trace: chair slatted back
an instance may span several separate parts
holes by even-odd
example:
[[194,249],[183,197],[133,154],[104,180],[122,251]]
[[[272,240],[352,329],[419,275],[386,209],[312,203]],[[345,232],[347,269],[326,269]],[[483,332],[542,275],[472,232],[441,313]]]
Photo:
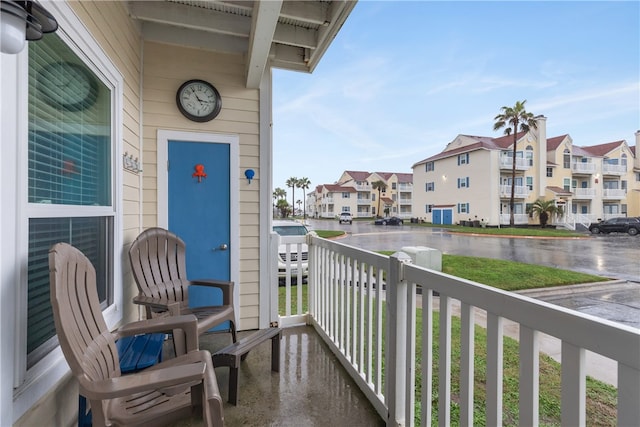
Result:
[[135,280],[140,293],[146,296],[165,298],[171,301],[188,301],[188,284],[186,270],[186,245],[180,237],[163,228],[153,227],[142,232],[131,245],[129,256]]
[[50,286],[50,295],[56,329],[61,347],[73,373],[78,379],[98,380],[120,376],[118,354],[114,339],[107,327],[100,306],[96,283],[96,272],[90,261],[81,251],[66,243],[57,243],[49,250]]

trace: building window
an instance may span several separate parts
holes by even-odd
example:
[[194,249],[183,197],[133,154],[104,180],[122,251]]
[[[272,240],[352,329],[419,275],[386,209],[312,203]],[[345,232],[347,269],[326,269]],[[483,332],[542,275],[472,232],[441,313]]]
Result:
[[457,213],[469,213],[470,211],[469,207],[469,203],[458,203],[457,206]]
[[526,203],[525,208],[525,212],[528,214],[529,218],[533,218],[533,209],[532,211],[533,204],[531,203]]
[[350,207],[348,206],[343,206],[342,208],[342,212],[350,212]]
[[342,198],[345,199],[350,198],[350,193],[346,192],[342,192]]
[[527,145],[526,149],[525,150],[525,157],[527,161],[528,166],[533,166],[533,148],[531,145]]
[[469,162],[469,153],[466,153],[458,155],[458,165],[468,164]]
[[426,185],[426,191],[428,192],[435,191],[435,183],[433,182],[427,182]]
[[427,162],[425,165],[425,171],[427,172],[434,171],[434,163],[432,160],[431,162]]
[[623,153],[621,156],[621,166],[623,166],[625,171],[626,171],[627,167],[627,158],[626,154]]
[[392,190],[396,190],[397,188],[397,183],[393,182],[391,185]]
[[426,210],[425,208],[426,213],[432,213],[434,205],[432,204],[428,204],[425,206]]
[[546,177],[553,177],[553,168],[549,167],[547,167],[546,170]]
[[569,178],[564,178],[563,181],[563,189],[566,191],[570,191],[571,189],[571,179]]
[[531,176],[527,176],[526,178],[526,182],[527,190],[529,191],[533,191],[533,177]]
[[635,174],[636,181],[639,182],[640,182],[640,172],[639,172]]
[[567,149],[565,149],[563,155],[563,168],[568,169],[570,169],[570,165],[571,159],[570,151]]
[[621,214],[626,215],[627,213],[627,204],[621,204]]
[[[113,120],[111,113],[114,86],[109,87],[55,33],[44,37],[40,42],[29,45],[28,150],[28,193],[27,197],[28,227],[26,334],[26,349],[27,369],[31,368],[58,345],[49,296],[48,249],[57,242],[66,242],[78,248],[90,259],[96,271],[98,297],[103,309],[114,303],[114,243],[116,212],[113,199],[115,178]],[[70,71],[77,73],[70,80]]]
[[621,187],[621,189],[626,191],[627,189],[627,180],[622,180],[620,181]]
[[573,189],[577,188],[577,180],[573,179],[571,181],[571,188]]
[[457,181],[457,187],[460,188],[468,188],[469,186],[469,177],[464,177],[466,178],[458,178]]

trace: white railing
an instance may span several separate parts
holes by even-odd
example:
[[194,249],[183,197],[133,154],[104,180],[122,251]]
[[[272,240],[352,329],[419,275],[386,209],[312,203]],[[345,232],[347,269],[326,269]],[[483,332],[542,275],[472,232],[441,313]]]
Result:
[[399,200],[399,204],[412,204],[412,198],[400,198]]
[[625,165],[603,163],[603,173],[624,174],[627,172],[627,166]]
[[573,188],[572,191],[574,195],[574,198],[592,198],[596,196],[596,189],[594,188]]
[[372,189],[372,187],[370,185],[356,184],[356,190],[359,191],[371,191]]
[[595,173],[596,167],[597,166],[593,163],[579,162],[573,162],[571,165],[572,172],[577,173],[590,174]]
[[[524,224],[528,224],[529,216],[526,214],[514,214],[514,223],[519,225]],[[500,214],[499,220],[501,225],[509,225],[510,223],[510,214],[506,213],[508,214]]]
[[576,223],[581,223],[584,227],[588,228],[591,223],[596,222],[597,222],[598,218],[598,215],[594,214],[573,214]]
[[604,189],[603,192],[603,198],[616,199],[622,199],[626,197],[626,190],[620,189]]
[[360,204],[370,204],[371,202],[371,198],[357,198],[357,203]]
[[[514,189],[514,197],[520,198],[524,198],[528,196],[529,192],[526,186],[520,186],[516,185]],[[511,193],[511,185],[500,185],[500,197],[510,197]]]
[[413,188],[413,186],[412,184],[402,183],[398,185],[398,190],[404,192],[411,192]]
[[[279,317],[282,326],[306,321],[313,326],[389,426],[413,426],[415,402],[417,288],[421,289],[422,328],[421,403],[421,426],[430,426],[432,421],[432,400],[437,401],[436,417],[439,425],[448,426],[451,422],[452,317],[459,311],[461,320],[461,357],[459,401],[460,425],[474,425],[474,326],[482,318],[487,331],[486,400],[486,425],[502,426],[503,338],[506,324],[515,323],[520,342],[519,425],[538,425],[539,352],[543,333],[559,341],[562,365],[561,378],[561,425],[586,425],[586,352],[592,352],[609,359],[618,371],[617,425],[640,425],[640,330],[580,313],[523,296],[413,265],[406,254],[399,253],[390,257],[309,235],[309,259],[308,312],[303,312],[302,287],[297,285],[295,296],[288,280],[286,296],[286,316]],[[434,356],[433,322],[435,317],[439,318],[438,392],[434,399],[432,384]],[[297,309],[294,313],[291,308],[294,299]]]
[[[525,170],[531,167],[528,159],[518,157],[516,160],[516,170]],[[504,168],[508,168],[512,169],[513,161],[512,156],[500,156],[500,167],[504,169]]]

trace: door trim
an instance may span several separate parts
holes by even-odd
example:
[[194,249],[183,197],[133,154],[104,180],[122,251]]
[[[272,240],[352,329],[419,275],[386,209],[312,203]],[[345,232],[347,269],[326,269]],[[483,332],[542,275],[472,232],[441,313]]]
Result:
[[[165,130],[159,129],[157,133],[157,225],[164,228],[168,228],[168,172],[167,168],[168,156],[168,144],[170,140],[194,142],[229,144],[229,164],[230,168],[229,185],[229,210],[230,228],[229,232],[230,274],[230,280],[235,283],[233,296],[236,318],[239,312],[239,248],[240,242],[239,217],[240,213],[239,198],[239,135]],[[236,325],[239,325],[239,318],[236,319]]]

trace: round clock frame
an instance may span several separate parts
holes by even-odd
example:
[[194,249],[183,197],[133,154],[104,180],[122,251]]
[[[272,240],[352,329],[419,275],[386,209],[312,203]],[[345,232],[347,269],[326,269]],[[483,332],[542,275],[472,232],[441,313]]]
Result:
[[217,117],[221,110],[222,106],[222,99],[217,89],[210,83],[206,81],[197,79],[193,79],[183,83],[176,93],[176,101],[179,111],[190,120],[197,122],[207,122]]

